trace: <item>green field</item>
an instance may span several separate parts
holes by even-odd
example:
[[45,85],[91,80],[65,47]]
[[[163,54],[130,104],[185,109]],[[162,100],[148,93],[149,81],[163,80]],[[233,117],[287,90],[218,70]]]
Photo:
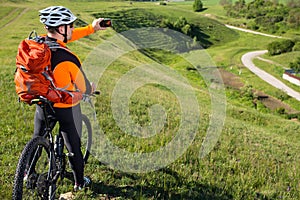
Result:
[[[300,125],[299,120],[289,120],[286,115],[269,109],[259,102],[257,108],[253,107],[252,92],[244,88],[236,89],[226,86],[226,115],[223,128],[215,146],[203,159],[199,157],[200,150],[210,125],[214,109],[211,104],[209,84],[213,84],[213,79],[208,83],[185,58],[186,54],[174,53],[176,47],[171,40],[161,41],[157,32],[142,34],[138,39],[149,41],[148,48],[134,49],[118,56],[114,50],[107,57],[117,55],[99,76],[98,85],[101,94],[95,101],[98,122],[105,136],[113,145],[132,153],[145,154],[153,152],[165,146],[175,138],[182,122],[182,110],[187,109],[201,113],[196,120],[197,126],[193,140],[182,154],[162,168],[157,170],[135,173],[134,166],[131,170],[123,170],[132,160],[111,153],[111,159],[120,165],[115,166],[111,163],[104,165],[98,154],[109,153],[109,148],[94,146],[97,155],[93,156],[86,167],[86,174],[94,181],[86,191],[75,193],[75,199],[201,199],[213,200],[245,199],[254,200],[284,199],[293,200],[300,199]],[[15,66],[15,58],[19,42],[33,30],[43,34],[44,30],[38,19],[38,10],[51,5],[63,5],[69,8],[79,17],[81,24],[90,23],[94,17],[111,17],[115,25],[114,29],[105,30],[68,45],[81,59],[84,67],[97,51],[99,58],[90,62],[101,67],[105,53],[98,48],[110,42],[117,43],[114,37],[118,32],[145,27],[158,27],[165,18],[174,23],[181,17],[185,17],[189,25],[192,25],[201,45],[207,48],[202,56],[208,55],[219,69],[225,70],[241,81],[244,85],[277,98],[280,91],[265,83],[243,66],[240,59],[243,54],[250,51],[266,49],[268,43],[277,39],[230,30],[222,24],[232,20],[225,17],[222,7],[218,5],[218,0],[202,2],[209,8],[200,14],[192,12],[192,2],[171,2],[164,6],[154,2],[102,1],[43,1],[38,2],[30,1],[1,1],[0,16],[0,68],[0,93],[1,97],[0,122],[0,183],[0,198],[10,199],[15,170],[19,156],[25,144],[31,137],[33,130],[33,118],[35,107],[18,103],[13,81]],[[182,107],[179,97],[187,91],[174,92],[173,88],[159,83],[147,82],[148,76],[133,76],[139,66],[154,66],[153,73],[163,65],[169,70],[183,78],[195,95],[199,108],[186,104]],[[122,107],[111,108],[114,101],[127,105],[131,124],[138,124],[143,132],[136,131],[137,136],[124,132],[116,118],[116,111]],[[290,54],[272,57],[263,56],[279,64],[274,66],[255,59],[256,64],[279,78],[282,66],[287,66],[292,57],[300,56],[298,51]],[[294,111],[299,111],[300,103],[294,99],[288,98],[283,101]],[[161,128],[156,135],[145,127],[152,127],[155,119],[164,124],[157,124]],[[59,192],[64,193],[72,190],[72,181],[66,180]],[[118,93],[117,86],[122,88],[130,94],[124,103]],[[159,45],[163,44],[166,49],[149,48],[152,44]],[[205,74],[205,63],[201,62],[199,70]],[[131,82],[137,84],[134,92],[130,93]],[[136,168],[151,165],[147,162],[141,162]],[[156,80],[169,80],[167,76],[158,76]],[[160,115],[152,115],[155,108]],[[101,144],[102,138],[94,139]],[[145,84],[139,87],[138,80]],[[138,134],[147,134],[143,138]],[[174,150],[182,149],[178,145]],[[160,158],[162,162],[169,158]],[[93,70],[86,74],[93,74]],[[128,84],[128,88],[122,86]]]

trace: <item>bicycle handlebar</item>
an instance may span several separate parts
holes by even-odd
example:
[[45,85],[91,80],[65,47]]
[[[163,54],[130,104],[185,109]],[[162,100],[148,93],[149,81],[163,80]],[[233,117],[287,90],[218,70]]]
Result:
[[46,98],[42,96],[38,96],[38,97],[31,100],[31,104],[49,104],[52,102],[50,101]]
[[92,96],[99,95],[100,95],[100,91],[95,91],[91,94],[83,94],[83,96],[82,100],[85,102],[88,102],[91,106],[92,104],[92,102],[90,97]]
[[99,91],[94,91],[93,94],[96,95],[100,95],[101,92]]

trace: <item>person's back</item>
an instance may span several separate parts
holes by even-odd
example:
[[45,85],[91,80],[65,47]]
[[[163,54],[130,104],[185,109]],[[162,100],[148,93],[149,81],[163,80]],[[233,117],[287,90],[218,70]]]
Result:
[[[86,77],[82,69],[80,59],[66,47],[66,43],[76,40],[100,30],[104,29],[99,24],[103,19],[101,18],[94,20],[93,23],[85,27],[78,28],[74,28],[74,22],[77,18],[72,13],[69,9],[61,6],[51,6],[40,11],[40,21],[44,24],[47,31],[46,40],[57,42],[62,48],[58,48],[51,52],[51,69],[52,67],[54,81],[57,87],[76,92],[79,94],[88,93],[92,92],[91,84]],[[71,167],[73,171],[75,182],[74,190],[80,189],[90,182],[89,178],[84,177],[84,163],[82,153],[80,148],[81,144],[80,139],[81,132],[82,116],[80,106],[80,101],[76,102],[70,103],[63,102],[54,104],[54,113],[52,113],[59,124],[60,130],[64,138],[65,144],[68,150],[72,155],[69,159]],[[37,105],[35,116],[35,120],[34,137],[41,135],[45,127],[43,117],[43,110]],[[50,108],[48,112],[53,112]]]

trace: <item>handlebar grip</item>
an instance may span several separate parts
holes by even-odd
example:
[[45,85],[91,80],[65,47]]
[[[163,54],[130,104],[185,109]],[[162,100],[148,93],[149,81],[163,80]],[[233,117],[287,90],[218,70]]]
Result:
[[45,104],[49,103],[47,104],[51,103],[48,99],[42,96],[40,96],[31,100],[31,104],[42,104],[40,103]]
[[94,91],[93,94],[98,95],[100,95],[100,91]]

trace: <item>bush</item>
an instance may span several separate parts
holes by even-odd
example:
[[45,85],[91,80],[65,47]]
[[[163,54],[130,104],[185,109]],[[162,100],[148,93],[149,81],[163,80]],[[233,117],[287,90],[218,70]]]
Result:
[[181,30],[184,26],[188,24],[187,20],[185,19],[187,18],[185,18],[181,16],[182,17],[180,17],[175,21],[173,25],[175,29],[176,30],[181,31]]
[[300,71],[300,57],[298,57],[295,61],[290,63],[289,66],[289,67],[295,71],[295,73],[299,73]]
[[274,97],[282,101],[285,101],[291,98],[287,93],[281,90],[279,90],[275,92]]
[[253,86],[251,85],[247,85],[242,88],[241,89],[241,94],[242,98],[248,99],[249,100],[253,100],[255,99],[255,95],[253,91]]
[[294,45],[293,50],[294,51],[300,51],[300,42],[298,42]]
[[290,27],[295,28],[296,28],[296,29],[300,27],[300,19],[299,21],[300,15],[300,8],[295,8],[291,10],[290,9],[289,15],[287,19],[287,21]]
[[290,52],[292,51],[295,44],[292,40],[283,40],[281,41],[275,41],[269,44],[268,45],[267,50],[268,48],[269,55],[278,55],[283,53]]
[[289,119],[298,119],[299,121],[300,117],[300,113],[291,113],[293,114],[288,114],[287,117]]
[[193,9],[195,12],[199,12],[199,11],[203,10],[203,4],[201,0],[195,0],[193,4]]
[[277,113],[281,115],[285,114],[286,112],[285,108],[279,107],[281,108],[278,108],[274,111]]
[[252,30],[258,30],[259,28],[259,26],[254,22],[256,21],[251,21],[247,24],[247,28],[248,28]]

